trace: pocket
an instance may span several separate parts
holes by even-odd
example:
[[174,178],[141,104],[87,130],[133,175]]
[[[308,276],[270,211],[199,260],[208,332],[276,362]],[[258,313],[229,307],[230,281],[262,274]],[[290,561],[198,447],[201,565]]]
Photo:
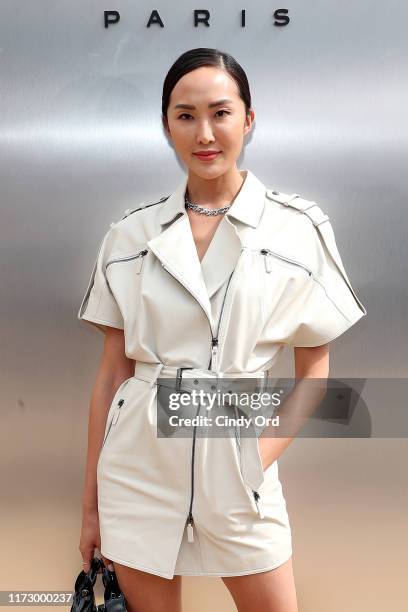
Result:
[[144,305],[144,301],[143,294],[147,292],[146,285],[149,286],[151,275],[148,268],[151,264],[151,253],[148,248],[142,245],[138,245],[131,251],[122,252],[113,254],[105,265],[107,281],[111,290],[114,295],[122,314],[125,324],[126,330],[133,330],[138,323],[140,312]]
[[113,427],[117,424],[123,405],[125,401],[124,398],[120,398],[116,403],[114,411],[112,416],[107,427],[105,435],[101,446],[100,453],[101,454],[104,447]]
[[112,432],[112,428],[116,428],[122,410],[125,402],[125,390],[127,386],[132,379],[132,376],[123,381],[116,391],[114,396],[110,407],[108,412],[107,421],[105,427],[105,432],[103,440],[100,448],[99,457],[106,444],[106,443]]
[[271,250],[267,248],[260,249],[260,254],[264,257],[264,261],[265,269],[266,273],[271,273],[273,270],[273,261],[279,264],[290,268],[295,269],[301,270],[309,276],[313,275],[312,270],[306,265],[296,260],[285,255]]
[[147,248],[142,248],[144,249],[139,249],[135,252],[128,254],[119,255],[107,261],[105,267],[105,271],[113,264],[129,262],[132,262],[132,271],[137,274],[141,273],[145,256],[149,253]]
[[258,437],[254,435],[250,437],[241,438],[240,433],[240,428],[235,424],[235,438],[239,461],[240,470],[243,483],[250,500],[252,508],[258,514],[260,518],[264,518],[264,514],[262,504],[261,494],[259,490],[265,478],[265,472],[263,468],[262,461],[259,449]]

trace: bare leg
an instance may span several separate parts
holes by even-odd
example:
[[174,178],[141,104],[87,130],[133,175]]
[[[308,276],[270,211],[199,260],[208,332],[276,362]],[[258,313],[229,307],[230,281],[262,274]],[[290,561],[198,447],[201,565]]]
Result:
[[120,587],[124,595],[126,602],[127,612],[182,612],[181,588],[182,584],[181,576],[176,576],[172,579],[168,579],[120,564],[113,561],[114,567]]
[[254,609],[258,612],[298,612],[297,602],[292,563],[292,557],[290,559],[278,567],[272,570],[255,574],[241,576],[223,577],[222,580],[227,587],[237,607],[238,612],[253,612]]

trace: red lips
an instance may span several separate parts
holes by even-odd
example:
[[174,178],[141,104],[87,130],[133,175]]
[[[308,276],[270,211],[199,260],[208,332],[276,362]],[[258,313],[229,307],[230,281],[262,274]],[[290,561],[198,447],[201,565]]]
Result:
[[193,154],[201,161],[211,161],[217,158],[217,156],[222,152],[218,151],[200,151],[202,152],[197,152]]

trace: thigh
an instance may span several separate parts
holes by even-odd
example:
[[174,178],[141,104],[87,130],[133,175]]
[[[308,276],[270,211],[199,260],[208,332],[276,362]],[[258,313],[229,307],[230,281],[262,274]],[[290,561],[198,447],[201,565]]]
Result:
[[290,559],[275,569],[264,572],[242,576],[224,577],[222,579],[229,591],[237,607],[238,612],[249,612],[255,609],[260,612],[298,612],[297,601],[291,556]]
[[121,589],[124,595],[126,602],[127,612],[181,612],[182,608],[181,601],[181,596],[182,576],[176,576],[172,579],[168,579],[146,572],[123,565],[113,561],[115,572]]

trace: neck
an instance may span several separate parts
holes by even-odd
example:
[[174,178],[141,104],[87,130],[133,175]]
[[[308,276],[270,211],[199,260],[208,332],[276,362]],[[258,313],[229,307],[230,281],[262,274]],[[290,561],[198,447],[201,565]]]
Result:
[[201,177],[190,171],[187,183],[187,197],[192,203],[209,208],[220,208],[229,205],[237,195],[244,181],[246,175],[245,171],[240,172],[236,167],[222,175],[212,179],[206,179]]

